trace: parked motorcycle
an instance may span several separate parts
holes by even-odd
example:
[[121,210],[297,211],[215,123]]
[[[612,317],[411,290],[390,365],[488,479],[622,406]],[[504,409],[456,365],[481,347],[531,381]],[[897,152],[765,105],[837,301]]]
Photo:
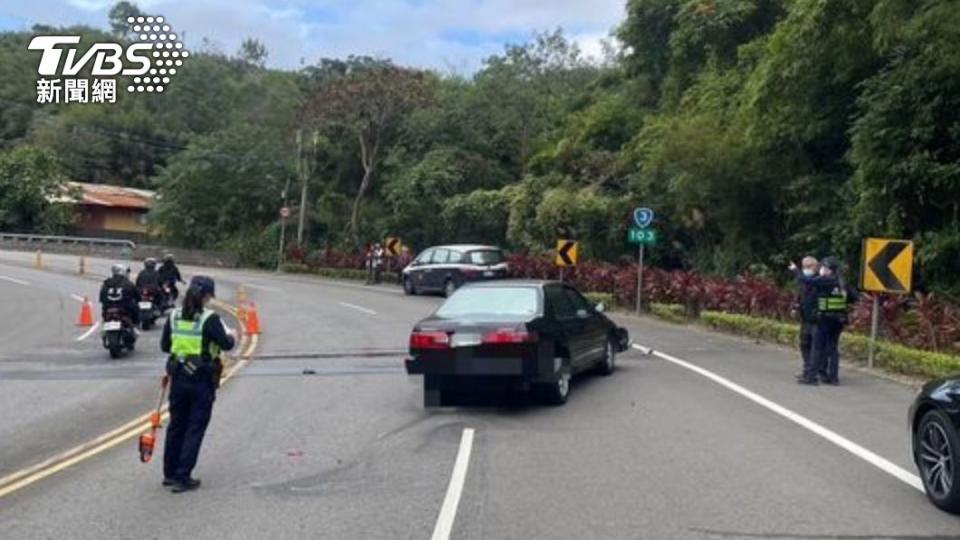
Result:
[[130,318],[119,308],[108,308],[103,315],[103,319],[101,336],[104,347],[108,350],[111,358],[115,359],[120,358],[125,350],[134,351],[137,335]]

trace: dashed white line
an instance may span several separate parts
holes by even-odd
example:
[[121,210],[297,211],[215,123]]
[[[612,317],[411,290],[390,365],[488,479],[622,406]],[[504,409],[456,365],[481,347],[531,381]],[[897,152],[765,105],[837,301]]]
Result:
[[923,485],[919,477],[862,446],[815,422],[719,375],[701,367],[668,354],[634,344],[634,348],[646,354],[650,354],[703,376],[771,411],[795,423],[845,450],[912,487],[923,492]]
[[81,335],[76,338],[76,341],[82,341],[94,333],[99,327],[101,323],[98,320],[94,325]]
[[0,275],[0,280],[9,282],[17,284],[24,286],[29,286],[30,282],[6,276]]
[[342,306],[346,307],[365,313],[372,315],[377,315],[376,311],[366,308],[345,302],[337,302]]
[[448,487],[431,539],[436,540],[449,540],[451,535],[456,514],[462,493],[467,473],[473,443],[474,433],[474,428],[465,428],[463,431],[458,452]]

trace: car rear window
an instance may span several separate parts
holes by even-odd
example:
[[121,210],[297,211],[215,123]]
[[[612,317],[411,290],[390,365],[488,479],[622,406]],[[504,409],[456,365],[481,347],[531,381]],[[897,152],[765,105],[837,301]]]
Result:
[[499,264],[504,261],[504,254],[499,250],[475,250],[467,253],[469,263],[477,265],[494,265]]
[[436,316],[444,318],[475,318],[479,316],[494,316],[498,318],[520,318],[535,315],[539,312],[538,290],[530,287],[467,287],[459,290],[444,303],[436,312]]

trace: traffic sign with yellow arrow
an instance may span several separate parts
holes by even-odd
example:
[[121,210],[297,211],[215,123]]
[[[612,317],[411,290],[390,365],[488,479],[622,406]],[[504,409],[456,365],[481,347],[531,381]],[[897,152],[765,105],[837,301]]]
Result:
[[912,288],[912,272],[914,252],[914,245],[912,241],[905,240],[874,238],[868,238],[864,240],[862,272],[862,288],[868,291],[886,293],[909,293]]
[[573,240],[561,239],[557,241],[556,249],[555,264],[560,267],[576,266],[578,261],[578,242]]
[[385,246],[387,254],[391,256],[399,256],[401,252],[402,247],[402,243],[400,238],[394,237],[387,237],[385,242]]

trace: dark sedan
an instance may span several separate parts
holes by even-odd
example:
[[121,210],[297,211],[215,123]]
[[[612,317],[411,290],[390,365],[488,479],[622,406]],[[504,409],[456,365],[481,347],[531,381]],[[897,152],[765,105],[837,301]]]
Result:
[[540,281],[499,281],[470,284],[458,290],[439,307],[434,314],[416,324],[410,337],[410,359],[406,360],[407,373],[424,375],[424,404],[429,407],[452,404],[460,393],[472,393],[492,387],[519,387],[535,391],[543,401],[558,405],[567,402],[572,375],[592,370],[609,375],[615,370],[615,355],[628,347],[628,333],[603,314],[604,305],[593,306],[573,287],[561,283]]
[[937,507],[952,513],[960,513],[960,469],[957,464],[960,455],[960,375],[931,382],[924,386],[911,407],[909,414],[914,460],[918,468],[926,492],[929,498]]

